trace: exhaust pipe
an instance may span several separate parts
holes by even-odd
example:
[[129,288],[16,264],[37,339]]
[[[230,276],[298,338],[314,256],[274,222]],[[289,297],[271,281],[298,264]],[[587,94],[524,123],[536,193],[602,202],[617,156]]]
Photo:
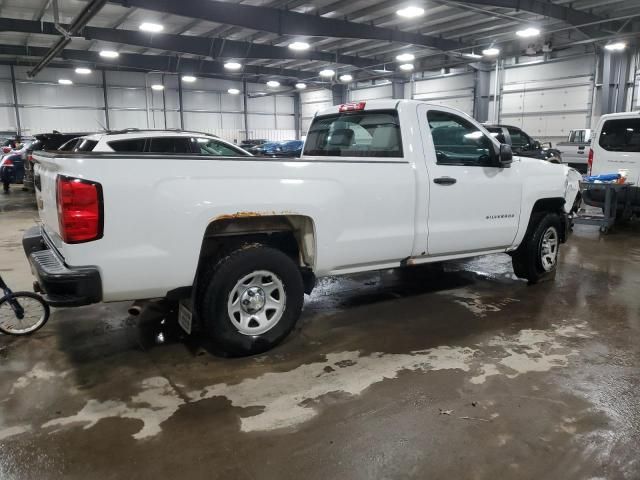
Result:
[[137,300],[129,307],[128,311],[129,315],[134,316],[134,317],[139,316],[145,305],[149,302],[145,300]]

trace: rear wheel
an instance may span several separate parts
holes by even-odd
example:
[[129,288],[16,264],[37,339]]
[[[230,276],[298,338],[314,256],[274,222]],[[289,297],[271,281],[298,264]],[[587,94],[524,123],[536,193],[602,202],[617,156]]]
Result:
[[50,311],[48,304],[37,294],[29,292],[15,292],[0,299],[0,332],[11,335],[27,335],[32,333],[41,328],[47,321],[49,317]]
[[200,314],[206,331],[217,350],[226,355],[239,356],[261,353],[272,348],[284,339],[294,329],[302,308],[304,293],[302,277],[299,268],[291,258],[279,250],[258,244],[244,246],[221,258],[203,280],[205,284],[203,297],[200,303]]
[[542,280],[555,278],[561,239],[560,235],[561,229],[560,217],[554,213],[539,213],[533,217],[522,244],[512,255],[512,261],[515,275],[521,278],[528,280],[530,284],[535,284]]

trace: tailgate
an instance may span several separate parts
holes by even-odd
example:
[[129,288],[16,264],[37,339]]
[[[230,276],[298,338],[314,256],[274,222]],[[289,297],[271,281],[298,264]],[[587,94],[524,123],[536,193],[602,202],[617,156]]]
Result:
[[45,155],[41,155],[40,152],[35,152],[33,156],[35,164],[34,167],[34,181],[37,204],[40,218],[44,228],[50,239],[58,246],[60,241],[57,207],[57,188],[56,183],[60,165],[56,163],[56,159]]

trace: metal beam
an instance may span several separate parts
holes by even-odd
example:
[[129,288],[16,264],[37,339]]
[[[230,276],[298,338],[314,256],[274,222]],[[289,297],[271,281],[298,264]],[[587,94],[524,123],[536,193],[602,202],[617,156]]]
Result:
[[[123,53],[116,59],[112,60],[105,59],[99,56],[98,52],[92,51],[65,49],[57,55],[57,57],[84,63],[89,63],[116,70],[121,67],[135,70],[193,74],[205,74],[223,76],[230,78],[239,78],[244,74],[271,77],[280,77],[300,79],[315,75],[315,72],[288,69],[284,69],[245,65],[241,71],[234,75],[229,73],[220,62],[171,56],[133,54]],[[16,45],[0,45],[0,55],[28,56],[42,56],[49,50],[43,47],[28,47]]]
[[[365,68],[374,66],[378,63],[374,60],[352,56],[312,50],[297,52],[288,48],[269,45],[223,39],[214,39],[195,36],[168,34],[153,34],[137,31],[97,27],[84,27],[79,35],[88,40],[97,40],[143,47],[215,58],[238,58],[273,59],[277,60],[286,59],[299,59],[323,61],[355,66],[359,68]],[[0,31],[8,31],[55,35],[59,34],[53,23],[28,20],[1,18],[0,23]]]
[[111,3],[194,18],[256,30],[276,33],[280,35],[293,35],[367,39],[371,40],[394,41],[442,50],[455,50],[469,46],[455,41],[388,28],[378,27],[367,24],[346,21],[273,8],[216,1],[186,0],[111,0]]
[[[571,25],[578,27],[582,25],[594,23],[602,23],[607,19],[588,12],[541,0],[456,0],[457,3],[463,4],[467,3],[520,10],[561,20]],[[589,36],[599,36],[599,29],[584,27],[579,29]]]
[[28,72],[28,77],[34,77],[64,49],[71,41],[71,37],[77,34],[102,8],[106,4],[106,0],[91,0],[74,19],[67,30],[67,34],[59,39],[54,46],[46,52],[40,62]]

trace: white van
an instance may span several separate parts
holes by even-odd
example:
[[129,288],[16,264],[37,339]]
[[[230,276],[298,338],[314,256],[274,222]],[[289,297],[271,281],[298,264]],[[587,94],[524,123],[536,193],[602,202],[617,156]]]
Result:
[[618,173],[622,170],[627,170],[627,181],[640,185],[640,111],[602,115],[598,124],[591,145],[588,161],[591,175],[610,173]]
[[[636,184],[632,189],[632,205],[634,212],[640,213],[640,111],[602,115],[592,138],[588,159],[589,171],[591,175],[626,172],[627,182]],[[584,199],[587,204],[595,206],[601,206],[602,200],[597,193],[589,196],[585,195]]]

